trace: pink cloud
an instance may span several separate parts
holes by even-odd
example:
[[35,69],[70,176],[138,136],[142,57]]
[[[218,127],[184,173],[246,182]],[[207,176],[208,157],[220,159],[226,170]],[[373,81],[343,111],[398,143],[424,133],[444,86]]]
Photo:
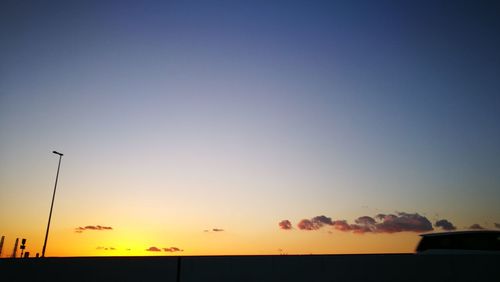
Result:
[[300,230],[316,230],[326,225],[333,225],[333,223],[332,219],[323,215],[318,216],[314,217],[311,219],[304,219],[299,222],[297,226]]
[[279,225],[280,229],[287,230],[288,230],[292,229],[292,225],[290,221],[288,220],[283,220],[281,221],[280,221],[278,225]]
[[323,216],[325,215],[321,215],[313,218],[310,220],[316,225],[322,227],[324,225],[333,225],[333,222],[331,218],[329,217]]
[[[350,224],[345,220],[333,220],[330,218],[323,215],[315,217],[311,219],[303,219],[297,224],[298,230],[317,230],[325,226],[331,226],[336,230],[361,234],[366,233],[385,233],[408,232],[425,232],[433,230],[432,224],[426,217],[416,213],[409,213],[401,212],[396,214],[379,214],[374,217],[366,216],[362,216],[356,219],[354,224]],[[279,223],[281,229],[282,222]]]
[[333,223],[333,227],[337,230],[346,232],[347,231],[351,231],[352,229],[351,225],[346,222],[348,221],[344,220],[335,220]]
[[302,219],[297,225],[297,227],[301,230],[316,230],[316,229],[312,221],[307,219]]

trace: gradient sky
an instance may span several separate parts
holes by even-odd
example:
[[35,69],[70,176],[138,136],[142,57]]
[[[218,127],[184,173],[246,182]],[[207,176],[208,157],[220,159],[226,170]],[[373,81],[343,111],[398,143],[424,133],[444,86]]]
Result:
[[[445,219],[461,230],[477,223],[486,228],[500,227],[500,5],[493,1],[49,1],[1,1],[0,14],[0,235],[7,236],[2,256],[10,255],[15,237],[28,238],[27,250],[34,254],[42,249],[58,158],[51,150],[64,153],[47,252],[48,256],[127,255],[188,255],[413,252],[419,231],[356,233],[337,230],[328,224],[316,230],[300,230],[298,222],[321,215],[353,224],[357,217],[404,213],[431,221]],[[179,248],[182,252],[149,252],[149,248]],[[288,219],[294,228],[283,231],[277,223]]]

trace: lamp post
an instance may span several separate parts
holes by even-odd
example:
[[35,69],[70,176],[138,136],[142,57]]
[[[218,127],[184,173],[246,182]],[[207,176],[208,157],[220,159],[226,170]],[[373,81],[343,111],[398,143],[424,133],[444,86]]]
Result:
[[50,226],[51,218],[53,207],[56,191],[58,181],[58,177],[61,163],[61,161],[63,154],[56,151],[53,151],[53,153],[59,155],[59,160],[56,177],[55,183],[52,200],[50,210],[48,222],[46,231],[44,243],[41,257],[45,257],[45,253],[46,247],[49,231]]

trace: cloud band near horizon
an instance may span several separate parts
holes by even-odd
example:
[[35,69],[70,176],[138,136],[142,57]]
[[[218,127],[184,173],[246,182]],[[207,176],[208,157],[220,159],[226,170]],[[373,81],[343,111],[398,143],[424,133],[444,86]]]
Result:
[[[359,234],[370,233],[386,233],[409,232],[425,232],[434,230],[432,223],[424,216],[417,213],[412,213],[401,212],[394,214],[379,214],[373,217],[369,216],[362,216],[357,218],[354,223],[350,223],[346,220],[332,220],[332,218],[322,215],[314,217],[310,219],[301,219],[297,225],[298,230],[308,230],[306,231],[318,230],[326,226],[329,226],[336,230],[344,232],[351,232]],[[279,223],[280,228],[286,230],[291,230],[291,224],[289,220],[284,220]],[[448,221],[446,220],[441,222],[440,226],[446,225],[446,227],[454,226]],[[449,223],[447,225],[443,223]]]
[[[425,216],[415,213],[399,212],[395,214],[378,214],[374,217],[368,216],[362,216],[355,219],[353,225],[346,220],[334,220],[324,215],[317,216],[310,219],[303,219],[298,222],[297,227],[300,230],[312,231],[321,229],[326,226],[329,226],[336,230],[344,232],[351,232],[359,234],[370,233],[386,233],[409,232],[428,232],[437,229],[448,231],[458,230],[453,223],[446,219],[440,219],[435,222],[434,226]],[[293,230],[291,220],[283,220],[278,223],[279,228],[283,230]],[[479,224],[475,223],[465,229],[479,230],[488,229]],[[494,228],[500,229],[500,223],[494,223]]]
[[109,226],[93,225],[89,225],[84,227],[79,227],[75,228],[75,232],[78,233],[82,233],[82,232],[87,230],[100,231],[106,231],[113,230],[113,228]]
[[163,252],[161,251],[168,252],[183,252],[184,250],[177,247],[161,248],[159,248],[155,246],[152,246],[147,249],[146,250],[146,251],[151,252]]

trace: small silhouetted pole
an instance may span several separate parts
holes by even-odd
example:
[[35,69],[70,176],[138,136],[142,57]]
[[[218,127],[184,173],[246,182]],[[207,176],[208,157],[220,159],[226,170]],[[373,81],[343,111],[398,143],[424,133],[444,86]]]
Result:
[[12,254],[11,258],[12,256],[12,258],[16,258],[18,245],[19,241],[19,238],[16,238],[15,245],[14,243],[14,248]]
[[2,236],[0,240],[0,258],[2,254],[2,252],[4,242],[5,236]]
[[53,151],[53,153],[59,155],[59,160],[56,177],[54,189],[53,194],[50,211],[49,216],[48,223],[46,231],[44,243],[41,257],[45,257],[45,253],[46,247],[49,231],[50,226],[51,218],[53,207],[56,191],[58,181],[58,177],[61,163],[61,161],[63,154],[56,151]]

